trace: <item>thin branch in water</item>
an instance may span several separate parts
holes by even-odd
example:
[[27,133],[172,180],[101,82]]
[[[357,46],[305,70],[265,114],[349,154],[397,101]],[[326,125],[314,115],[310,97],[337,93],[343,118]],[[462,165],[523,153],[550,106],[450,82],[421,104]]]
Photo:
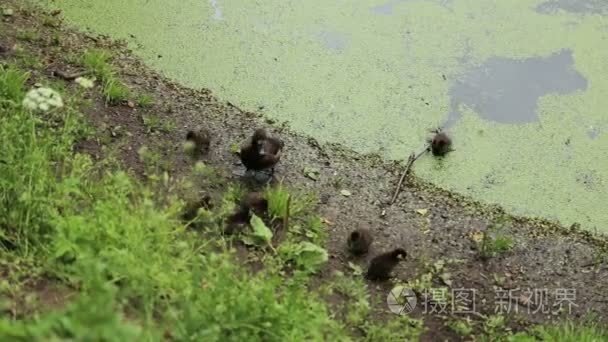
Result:
[[416,155],[415,153],[412,153],[409,158],[405,169],[401,176],[394,193],[392,198],[389,205],[393,205],[401,191],[403,181],[404,181],[415,161],[419,158],[424,154],[429,151],[430,147],[431,146],[427,146],[427,147]]

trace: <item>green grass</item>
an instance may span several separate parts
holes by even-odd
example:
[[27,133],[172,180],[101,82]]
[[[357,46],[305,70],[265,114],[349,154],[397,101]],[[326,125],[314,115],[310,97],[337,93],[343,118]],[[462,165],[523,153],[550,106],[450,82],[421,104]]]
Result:
[[129,98],[130,94],[129,89],[121,81],[114,79],[108,79],[103,82],[103,89],[102,91],[106,101],[110,104],[119,104],[125,101]]
[[510,251],[514,246],[514,242],[512,238],[504,234],[504,226],[508,223],[508,219],[504,218],[499,218],[492,223],[482,234],[481,240],[477,244],[478,253],[481,259],[487,259],[498,256]]
[[10,65],[6,67],[0,65],[0,108],[13,107],[19,104],[26,94],[23,88],[25,82],[29,77],[29,72],[22,72],[15,67]]
[[17,56],[21,66],[25,68],[32,69],[38,69],[38,70],[43,68],[43,64],[39,57],[35,55],[23,52],[24,51],[20,51],[16,53],[16,57]]
[[601,342],[608,341],[608,330],[605,328],[593,323],[587,324],[579,324],[571,322],[561,322],[563,323],[552,325],[541,325],[533,328],[530,332],[524,333],[519,333],[509,337],[508,342],[529,342],[544,341],[567,342]]
[[138,106],[143,108],[150,107],[154,104],[154,98],[152,95],[148,94],[140,94],[137,98],[137,104]]
[[158,132],[169,133],[176,129],[176,125],[173,120],[166,118],[161,118],[160,116],[152,114],[145,114],[141,117],[146,128],[148,133],[153,133]]
[[89,49],[82,54],[81,59],[81,64],[96,77],[101,81],[102,87],[102,92],[107,103],[114,105],[119,104],[127,100],[131,95],[129,88],[117,77],[110,63],[111,53],[106,50],[98,49]]
[[89,49],[84,52],[81,57],[81,63],[85,68],[91,72],[98,78],[102,80],[102,81],[115,78],[115,76],[111,66],[109,62],[112,54],[108,51],[100,49]]
[[310,210],[315,206],[317,201],[315,196],[308,193],[290,194],[287,188],[282,183],[273,187],[268,187],[265,192],[265,198],[267,198],[269,206],[269,211],[273,219],[283,219],[287,214],[289,207],[289,216],[297,216]]
[[34,30],[21,30],[16,34],[17,39],[28,42],[32,42],[36,41],[40,39],[40,36],[38,32]]

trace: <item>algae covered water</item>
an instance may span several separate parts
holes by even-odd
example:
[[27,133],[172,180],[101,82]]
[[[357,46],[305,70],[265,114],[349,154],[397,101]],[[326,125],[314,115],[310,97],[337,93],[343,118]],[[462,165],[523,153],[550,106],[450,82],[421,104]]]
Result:
[[223,99],[278,120],[288,121],[294,129],[323,141],[342,143],[360,152],[378,152],[388,158],[402,159],[422,147],[430,129],[444,125],[454,138],[456,151],[441,161],[426,156],[416,163],[416,174],[439,185],[490,203],[497,203],[517,213],[557,219],[566,224],[578,222],[588,229],[608,230],[608,218],[603,205],[608,202],[608,88],[608,2],[593,0],[516,0],[508,1],[462,0],[306,1],[188,0],[171,2],[158,0],[65,0],[48,4],[62,9],[66,19],[76,26],[128,40],[146,63],[188,86],[208,88]]

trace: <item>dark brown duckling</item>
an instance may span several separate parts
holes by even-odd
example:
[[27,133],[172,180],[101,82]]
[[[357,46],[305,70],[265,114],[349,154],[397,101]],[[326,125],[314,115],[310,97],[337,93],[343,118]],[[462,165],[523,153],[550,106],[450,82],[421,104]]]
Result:
[[448,153],[452,151],[452,141],[450,137],[444,132],[437,130],[435,135],[430,141],[430,148],[433,155],[438,156],[444,156]]
[[264,198],[263,194],[259,192],[250,192],[245,196],[241,202],[241,207],[246,208],[257,216],[260,217],[265,217],[267,213],[268,209],[268,200]]
[[226,220],[225,234],[233,234],[242,231],[249,223],[253,214],[259,217],[263,218],[267,215],[268,207],[268,202],[260,192],[250,192],[244,197],[235,209],[234,213],[229,216]]
[[241,160],[248,172],[249,170],[260,171],[270,169],[270,175],[274,175],[274,168],[280,159],[283,146],[283,142],[278,139],[271,137],[269,137],[264,129],[257,129],[252,136],[251,141],[246,145],[241,148],[240,155]]
[[375,257],[371,260],[366,276],[367,279],[374,281],[383,281],[389,279],[392,271],[397,264],[407,256],[407,254],[405,250],[401,248],[398,248],[392,251],[382,254]]
[[350,233],[347,242],[348,249],[353,255],[358,256],[365,254],[369,251],[369,248],[373,240],[371,233],[366,229],[362,228],[354,231]]
[[210,145],[211,140],[209,131],[203,128],[201,129],[191,130],[187,132],[186,137],[186,141],[184,145],[184,150],[193,157],[197,158],[204,154],[208,153]]
[[206,209],[210,209],[212,206],[211,202],[211,198],[209,195],[205,195],[200,199],[187,204],[181,216],[182,220],[188,222],[194,220],[198,216],[198,212],[200,208]]

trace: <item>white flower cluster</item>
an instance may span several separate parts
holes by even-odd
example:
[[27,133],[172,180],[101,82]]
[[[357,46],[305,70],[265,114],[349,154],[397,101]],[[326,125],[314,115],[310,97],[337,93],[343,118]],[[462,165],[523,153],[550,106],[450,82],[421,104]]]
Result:
[[82,87],[86,89],[89,89],[94,87],[95,78],[91,79],[90,79],[83,77],[79,77],[75,79],[75,82]]
[[41,87],[32,89],[27,93],[22,103],[25,108],[32,110],[36,110],[47,111],[52,108],[59,108],[63,107],[63,101],[59,93],[52,89],[48,88]]

